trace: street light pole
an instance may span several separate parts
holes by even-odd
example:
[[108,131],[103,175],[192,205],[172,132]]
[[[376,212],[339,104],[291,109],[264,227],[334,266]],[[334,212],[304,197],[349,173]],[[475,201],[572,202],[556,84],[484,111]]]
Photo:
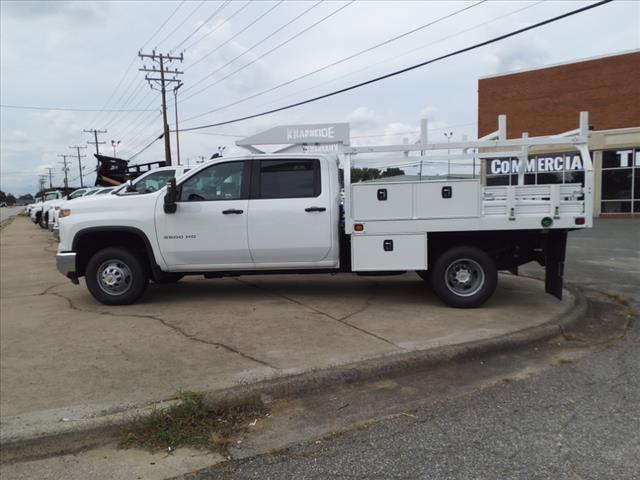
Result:
[[[453,134],[453,132],[445,132],[444,134],[447,139],[447,143],[450,143],[451,138]],[[447,178],[450,178],[451,173],[450,164],[450,158],[447,159],[448,167],[448,171]],[[450,155],[450,149],[448,149],[447,152],[448,155]]]
[[114,158],[117,158],[116,154],[116,150],[117,146],[122,142],[119,140],[116,142],[115,140],[111,140],[111,146],[112,144]]
[[180,157],[179,133],[178,116],[178,111],[177,94],[179,87],[183,86],[183,82],[179,82],[173,89],[174,97],[175,122],[176,145],[177,161],[178,166],[181,164]]

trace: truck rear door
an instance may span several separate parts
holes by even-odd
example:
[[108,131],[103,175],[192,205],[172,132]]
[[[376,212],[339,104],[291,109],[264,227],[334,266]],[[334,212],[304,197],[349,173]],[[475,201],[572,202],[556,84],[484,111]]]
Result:
[[327,258],[332,246],[332,220],[331,197],[328,166],[319,159],[309,158],[294,159],[293,158],[257,160],[253,162],[252,177],[252,193],[249,202],[248,235],[250,252],[256,266],[287,267],[298,263],[312,265]]

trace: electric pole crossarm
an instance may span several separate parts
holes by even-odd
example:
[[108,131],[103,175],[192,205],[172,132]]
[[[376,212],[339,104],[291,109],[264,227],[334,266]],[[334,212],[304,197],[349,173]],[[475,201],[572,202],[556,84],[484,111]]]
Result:
[[165,78],[164,80],[161,78],[156,78],[145,76],[145,80],[149,81],[164,82],[180,82],[180,80],[175,78],[169,79]]
[[184,58],[183,54],[181,52],[180,56],[174,56],[167,54],[157,54],[154,49],[154,51],[150,54],[144,54],[141,52],[137,53],[140,58],[147,58],[151,59],[155,61],[160,59],[161,58],[162,58],[169,61],[178,60],[182,62]]
[[[160,69],[151,69],[144,67],[146,68],[140,68],[139,71],[145,72],[156,73],[160,73]],[[182,74],[185,72],[175,69],[173,70],[165,69],[165,73],[170,74]]]

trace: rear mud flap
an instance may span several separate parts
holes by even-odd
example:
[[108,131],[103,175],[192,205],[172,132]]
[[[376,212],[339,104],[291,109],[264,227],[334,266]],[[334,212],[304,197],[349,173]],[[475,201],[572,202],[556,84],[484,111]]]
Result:
[[545,264],[546,268],[545,281],[545,291],[550,294],[561,300],[562,298],[564,264],[566,251],[567,231],[563,230],[551,230],[548,234],[545,256]]

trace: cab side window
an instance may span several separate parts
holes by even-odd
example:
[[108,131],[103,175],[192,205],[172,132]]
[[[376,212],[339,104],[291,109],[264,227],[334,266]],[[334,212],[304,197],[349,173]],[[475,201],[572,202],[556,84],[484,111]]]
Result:
[[244,161],[237,161],[217,164],[211,166],[199,172],[181,184],[180,201],[186,202],[197,201],[211,201],[244,199],[248,197],[246,190],[245,184],[247,184],[248,175],[247,171],[248,163]]
[[143,194],[154,192],[163,188],[175,175],[175,170],[163,170],[150,174],[133,185],[133,191]]
[[318,197],[321,193],[320,163],[319,159],[302,159],[298,160],[260,160],[259,187],[259,198],[266,199],[299,198]]

